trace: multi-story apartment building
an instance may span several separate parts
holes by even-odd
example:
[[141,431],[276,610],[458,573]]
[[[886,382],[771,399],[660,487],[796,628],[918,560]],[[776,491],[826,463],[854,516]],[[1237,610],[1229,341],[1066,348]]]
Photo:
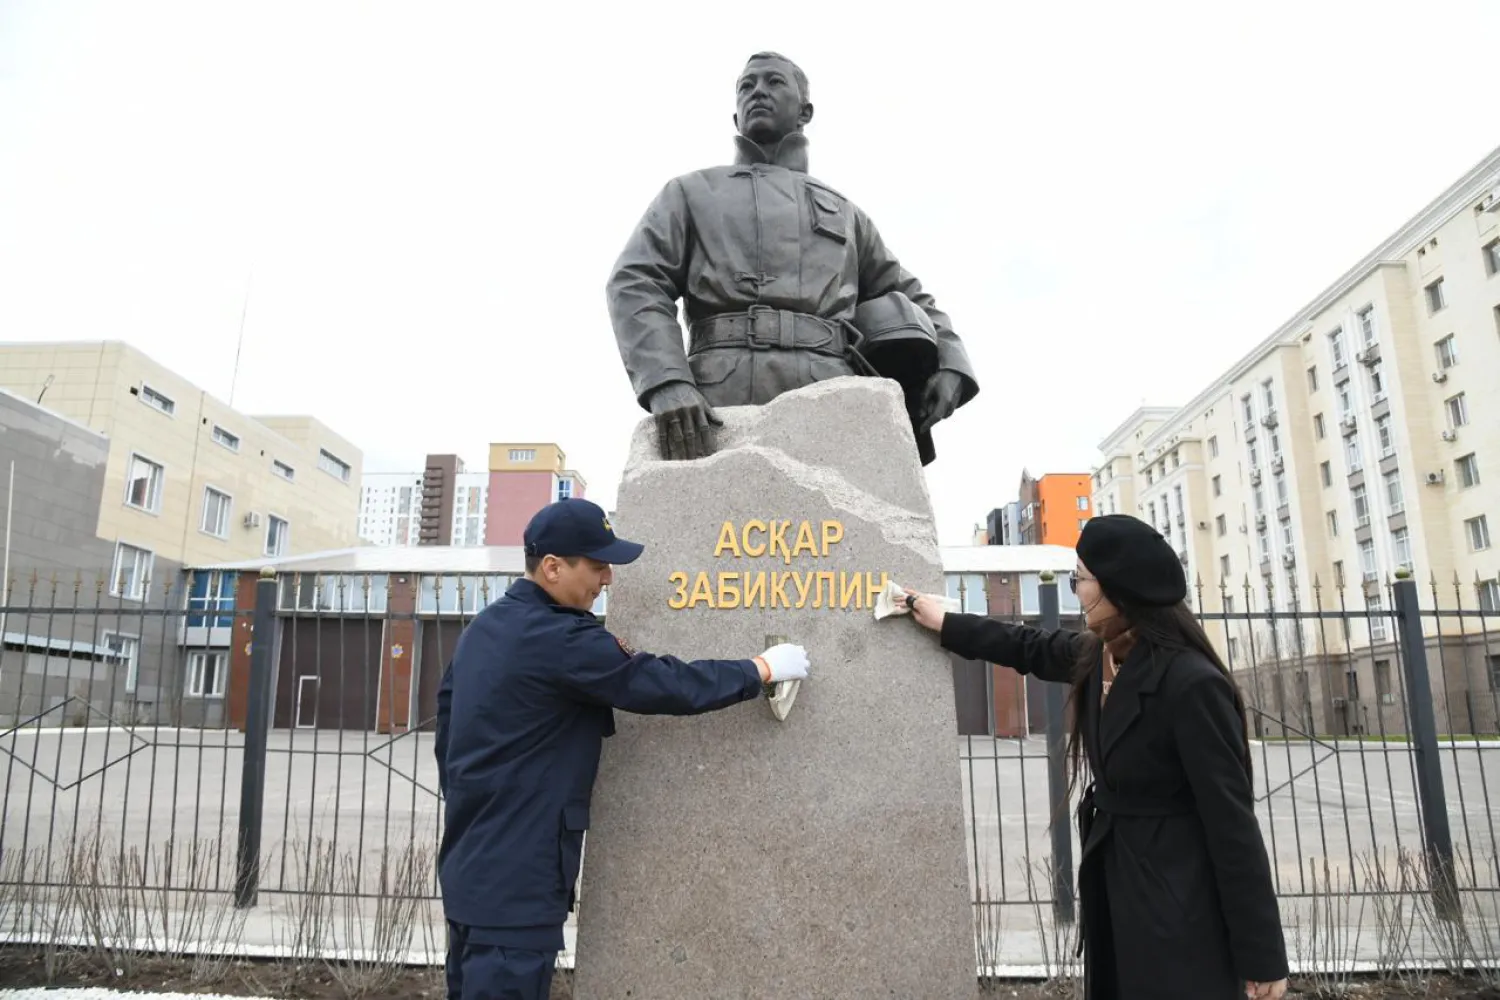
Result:
[[[1232,622],[1216,636],[1233,667],[1268,675],[1269,685],[1251,696],[1334,733],[1391,731],[1401,728],[1388,583],[1401,570],[1423,581],[1423,601],[1500,611],[1500,551],[1493,546],[1491,517],[1500,509],[1500,458],[1500,409],[1482,389],[1500,368],[1500,150],[1496,150],[1183,408],[1133,417],[1100,446],[1106,461],[1095,475],[1095,500],[1102,510],[1118,505],[1157,526],[1178,550],[1207,612],[1346,607],[1361,616],[1343,625]],[[1496,726],[1493,692],[1500,688],[1500,667],[1464,638],[1448,635],[1431,663],[1441,671],[1440,723],[1457,732]],[[1445,705],[1464,704],[1466,692],[1482,693],[1479,719],[1448,717]],[[1111,490],[1123,469],[1135,478],[1133,511],[1127,489]],[[1286,678],[1275,664],[1295,664]]]
[[1093,515],[1089,474],[1046,474],[1036,480],[1023,469],[1017,504],[1019,511],[1016,540],[1008,544],[1075,546],[1084,523]]
[[359,531],[361,539],[382,547],[416,545],[474,546],[484,545],[484,527],[488,508],[489,474],[485,472],[467,472],[457,455],[427,455],[423,473],[367,473],[362,484]]
[[586,483],[579,473],[567,468],[565,453],[554,443],[494,443],[490,446],[489,469],[488,514],[485,523],[485,545],[520,545],[525,526],[533,515],[545,505],[556,500],[585,497]]
[[1176,411],[1170,408],[1158,407],[1139,409],[1099,445],[1104,458],[1092,477],[1093,508],[1097,515],[1137,512],[1136,468],[1144,440],[1164,421],[1171,418]]
[[362,454],[352,443],[309,416],[253,417],[240,413],[128,345],[118,342],[0,343],[0,386],[106,436],[109,446],[97,535],[116,544],[111,586],[127,599],[136,599],[157,558],[176,564],[193,564],[322,550],[355,544]]
[[[237,581],[234,573],[200,572],[182,579],[181,567],[233,560],[267,560],[355,544],[361,453],[351,443],[309,417],[249,417],[229,407],[124,343],[0,343],[0,463],[6,479],[5,502],[16,532],[3,542],[4,575],[13,607],[51,607],[47,616],[21,611],[7,617],[4,630],[33,652],[0,682],[0,718],[41,714],[75,724],[106,720],[155,720],[177,724],[213,723],[221,713]],[[61,634],[73,648],[99,659],[97,666],[79,670],[51,655]]]

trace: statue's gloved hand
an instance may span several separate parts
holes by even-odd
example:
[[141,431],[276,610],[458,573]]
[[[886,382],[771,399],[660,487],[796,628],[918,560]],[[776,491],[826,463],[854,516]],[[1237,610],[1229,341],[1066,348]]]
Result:
[[919,434],[927,432],[937,423],[951,416],[957,407],[963,389],[963,379],[959,373],[948,370],[938,370],[928,381],[923,391],[915,431]]
[[663,384],[648,397],[647,404],[655,417],[660,455],[668,460],[681,460],[705,457],[714,452],[711,427],[722,426],[722,422],[695,386],[686,382],[677,381]]

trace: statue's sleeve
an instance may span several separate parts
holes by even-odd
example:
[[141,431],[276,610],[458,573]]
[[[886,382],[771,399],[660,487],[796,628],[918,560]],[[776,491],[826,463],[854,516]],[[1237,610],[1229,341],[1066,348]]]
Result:
[[608,308],[620,354],[640,406],[644,408],[650,391],[670,381],[694,382],[685,353],[677,306],[685,284],[689,238],[689,214],[681,182],[674,179],[660,191],[637,225],[616,262],[606,286]]
[[853,206],[857,246],[859,257],[859,299],[864,301],[895,291],[903,293],[927,313],[937,331],[938,365],[940,369],[953,371],[962,376],[964,385],[958,405],[963,405],[976,395],[978,390],[977,380],[962,341],[953,328],[950,317],[939,308],[933,296],[924,289],[917,277],[906,270],[885,244],[872,220],[858,207]]

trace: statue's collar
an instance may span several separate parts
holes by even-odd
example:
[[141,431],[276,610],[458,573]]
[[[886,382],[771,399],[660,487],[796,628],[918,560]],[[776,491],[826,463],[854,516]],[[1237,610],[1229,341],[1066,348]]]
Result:
[[772,148],[768,149],[739,134],[735,135],[736,154],[735,165],[765,164],[779,166],[795,172],[808,173],[808,145],[805,133],[795,132],[786,136]]

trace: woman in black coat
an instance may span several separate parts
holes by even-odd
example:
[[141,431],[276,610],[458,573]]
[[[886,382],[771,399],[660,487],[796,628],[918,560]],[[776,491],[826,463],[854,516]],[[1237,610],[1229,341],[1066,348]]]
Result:
[[1156,530],[1131,516],[1112,515],[1089,520],[1076,547],[1079,561],[1073,580],[1088,630],[1049,632],[974,615],[946,613],[934,598],[908,594],[915,621],[939,633],[942,647],[967,658],[1004,665],[1043,680],[1071,684],[1069,750],[1074,781],[1084,757],[1093,780],[1082,796],[1078,814],[1081,848],[1079,883],[1086,998],[1096,1000],[1227,1000],[1244,996],[1274,1000],[1285,995],[1288,968],[1284,938],[1267,855],[1253,806],[1251,766],[1243,704],[1235,685],[1186,602],[1186,580],[1175,552]]

